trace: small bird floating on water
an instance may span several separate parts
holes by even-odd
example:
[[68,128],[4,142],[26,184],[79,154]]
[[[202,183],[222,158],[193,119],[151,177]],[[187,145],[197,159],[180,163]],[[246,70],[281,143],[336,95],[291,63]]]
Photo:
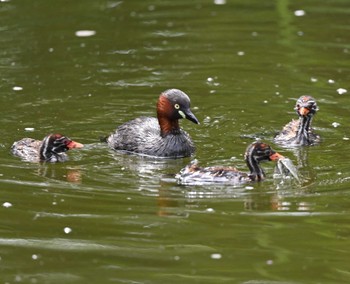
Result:
[[274,141],[279,144],[287,146],[301,146],[318,144],[321,140],[319,135],[315,134],[311,126],[311,122],[313,117],[316,113],[318,109],[316,102],[314,98],[308,95],[304,95],[299,98],[296,103],[295,109],[299,117],[298,121],[294,119],[286,125],[284,127],[280,133],[274,138]]
[[181,158],[191,156],[195,151],[195,146],[188,133],[181,129],[179,125],[179,119],[185,118],[199,125],[199,122],[190,109],[190,98],[183,91],[176,89],[170,89],[163,92],[160,96],[157,103],[157,118],[153,117],[138,117],[119,126],[114,133],[107,138],[107,142],[110,148],[136,154],[164,158]]
[[72,140],[67,137],[60,134],[50,134],[45,137],[42,141],[29,138],[24,138],[18,141],[13,143],[11,150],[12,154],[21,158],[26,161],[35,162],[45,161],[46,162],[63,162],[68,160],[67,151],[74,148],[81,148],[85,145],[79,143]]
[[200,167],[194,162],[182,169],[179,174],[175,175],[179,183],[187,185],[196,184],[221,183],[226,184],[242,184],[256,181],[260,181],[265,178],[265,174],[260,165],[260,162],[267,161],[277,161],[285,157],[276,152],[267,144],[258,141],[251,144],[247,147],[245,154],[245,160],[250,172],[248,173],[240,171],[233,167],[218,166],[204,167]]

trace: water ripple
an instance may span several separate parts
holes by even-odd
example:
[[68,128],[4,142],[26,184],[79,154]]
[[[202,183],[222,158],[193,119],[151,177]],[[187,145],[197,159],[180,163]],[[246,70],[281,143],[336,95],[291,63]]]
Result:
[[152,87],[156,84],[148,81],[145,81],[137,80],[133,82],[128,82],[124,80],[118,80],[120,81],[106,83],[106,85],[110,86],[127,87]]
[[185,35],[186,35],[186,33],[180,32],[174,32],[167,30],[163,31],[157,31],[153,33],[153,34],[158,36],[171,38],[176,37],[181,37]]
[[58,238],[52,239],[28,239],[14,238],[8,239],[4,238],[0,238],[0,245],[7,246],[24,247],[28,247],[41,249],[43,248],[47,249],[62,250],[87,251],[102,251],[100,250],[108,251],[112,249],[116,249],[116,246],[98,244],[90,242],[83,240],[75,240]]

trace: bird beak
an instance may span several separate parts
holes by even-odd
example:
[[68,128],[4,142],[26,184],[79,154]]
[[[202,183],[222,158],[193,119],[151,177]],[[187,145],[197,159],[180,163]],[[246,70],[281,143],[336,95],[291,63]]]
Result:
[[272,154],[269,156],[269,158],[271,161],[275,161],[281,159],[282,159],[286,158],[282,155],[276,152]]
[[301,107],[299,110],[299,114],[303,116],[307,116],[310,111],[309,109],[305,107]]
[[74,141],[70,141],[72,142],[69,142],[68,146],[67,144],[68,149],[78,148],[82,148],[85,146],[82,144]]
[[179,112],[182,117],[187,119],[191,121],[196,124],[200,124],[198,120],[195,116],[191,111],[190,109],[187,109],[183,111],[179,111]]

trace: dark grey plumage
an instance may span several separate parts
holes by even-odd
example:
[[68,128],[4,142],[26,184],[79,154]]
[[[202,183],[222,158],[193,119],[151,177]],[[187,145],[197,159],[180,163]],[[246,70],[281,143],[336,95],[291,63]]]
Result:
[[153,117],[140,117],[129,121],[118,127],[115,133],[108,137],[107,141],[110,147],[117,150],[123,150],[128,152],[132,152],[145,155],[172,158],[177,158],[189,156],[195,151],[195,147],[188,133],[187,133],[180,128],[178,133],[170,133],[164,136],[160,136],[161,130],[157,119]]
[[157,105],[157,115],[158,119],[153,117],[140,117],[127,122],[119,126],[114,133],[107,138],[108,145],[113,149],[143,155],[165,158],[180,158],[190,156],[194,153],[195,147],[188,133],[187,133],[179,127],[178,119],[185,118],[195,123],[199,123],[197,119],[190,110],[190,99],[186,94],[179,90],[175,89],[164,91],[160,96]]

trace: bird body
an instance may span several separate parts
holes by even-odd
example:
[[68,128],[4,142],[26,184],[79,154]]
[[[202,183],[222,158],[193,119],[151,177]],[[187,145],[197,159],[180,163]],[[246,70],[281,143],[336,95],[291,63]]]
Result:
[[30,138],[24,138],[16,142],[14,142],[11,148],[11,152],[12,154],[21,158],[25,161],[34,162],[46,161],[47,162],[63,162],[69,159],[65,152],[71,149],[76,148],[82,148],[83,144],[76,142],[72,140],[67,137],[60,134],[50,134],[41,141]]
[[286,125],[284,127],[280,133],[273,140],[278,144],[289,146],[301,146],[318,144],[321,139],[319,135],[315,134],[311,124],[313,117],[316,113],[318,109],[316,102],[314,98],[310,96],[301,96],[296,103],[295,109],[299,117],[298,121],[294,119]]
[[250,171],[249,173],[243,172],[238,170],[234,167],[217,166],[205,167],[199,167],[196,162],[196,161],[187,166],[183,169],[176,176],[180,184],[184,184],[188,185],[195,184],[206,184],[210,183],[219,184],[242,184],[256,181],[260,181],[265,178],[265,174],[260,165],[260,162],[267,161],[274,161],[285,158],[282,155],[276,152],[267,144],[260,142],[255,142],[248,146],[245,155],[245,160]]
[[144,155],[161,158],[179,158],[191,156],[195,150],[194,144],[188,133],[180,128],[178,119],[185,118],[197,124],[200,124],[190,109],[190,100],[188,96],[180,90],[175,89],[171,89],[162,93],[159,98],[157,105],[157,118],[153,117],[147,117],[143,116],[127,122],[117,127],[116,131],[107,138],[107,142],[110,148],[117,150],[140,155]]

